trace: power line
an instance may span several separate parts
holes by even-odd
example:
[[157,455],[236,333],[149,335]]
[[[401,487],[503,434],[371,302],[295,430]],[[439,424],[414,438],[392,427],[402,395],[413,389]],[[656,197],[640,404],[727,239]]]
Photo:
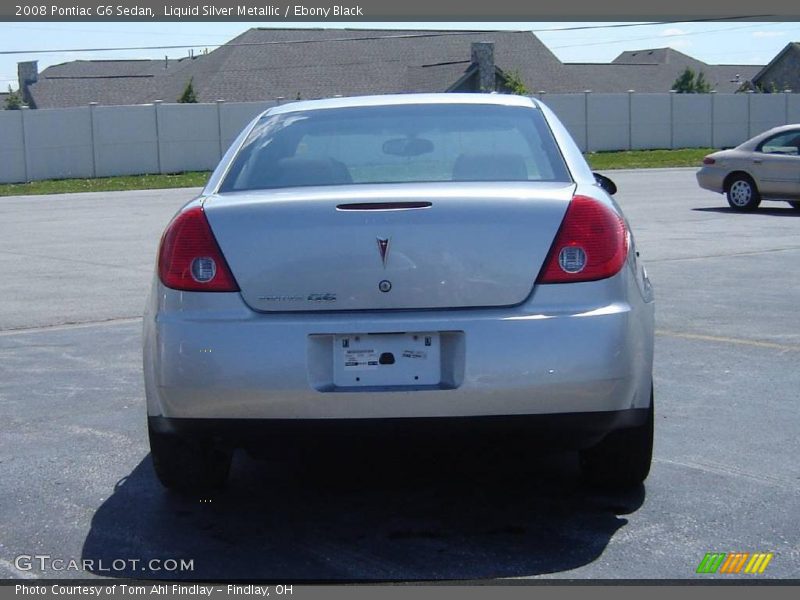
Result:
[[[517,33],[530,32],[534,33],[570,31],[663,25],[697,22],[712,22],[751,19],[767,17],[773,15],[745,15],[745,16],[689,21],[670,21],[639,23],[626,23],[609,25],[589,26],[580,26],[552,29],[530,30],[490,30],[440,31],[422,32],[320,39],[280,40],[272,40],[257,42],[224,43],[224,47],[238,47],[342,42],[371,41],[385,39],[405,39],[473,35],[477,33]],[[177,45],[139,46],[94,48],[74,48],[26,50],[1,50],[0,55],[33,54],[46,54],[70,52],[79,52],[83,53],[98,52],[164,50],[186,49],[201,46],[213,46],[217,44],[183,44]]]
[[[715,33],[725,33],[731,31],[761,27],[778,24],[776,23],[769,24],[757,23],[756,24],[724,29],[707,30],[664,35],[657,39],[668,39],[676,37],[683,37],[693,35],[697,35]],[[618,43],[626,43],[632,41],[652,40],[654,36],[645,36],[647,37],[630,38],[614,40],[608,40],[600,42],[590,42],[578,44],[558,46],[554,46],[550,47],[551,50],[591,46],[604,45]]]

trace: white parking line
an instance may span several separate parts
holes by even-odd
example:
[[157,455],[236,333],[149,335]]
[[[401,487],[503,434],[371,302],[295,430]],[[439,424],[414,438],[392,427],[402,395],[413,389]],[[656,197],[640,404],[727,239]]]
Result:
[[692,340],[741,345],[779,350],[783,352],[800,352],[800,345],[785,344],[740,338],[735,338],[720,336],[663,330],[656,330],[656,335]]
[[142,321],[141,317],[121,317],[117,318],[113,318],[96,321],[87,321],[83,322],[46,325],[0,330],[0,337],[30,333],[56,331],[72,329],[132,323]]

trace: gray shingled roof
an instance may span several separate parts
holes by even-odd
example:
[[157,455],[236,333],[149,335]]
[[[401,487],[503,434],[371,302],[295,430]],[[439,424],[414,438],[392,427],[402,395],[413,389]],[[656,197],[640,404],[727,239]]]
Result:
[[790,42],[766,65],[762,68],[750,78],[753,84],[759,84],[766,83],[764,80],[767,75],[773,67],[782,61],[788,54],[792,52],[796,53],[800,52],[800,42]]
[[138,104],[164,98],[162,90],[172,78],[184,70],[193,59],[186,58],[178,60],[118,60],[74,61],[49,67],[40,73],[38,81],[30,86],[30,92],[37,108],[47,108],[85,106],[94,101],[104,105]]
[[[193,77],[200,100],[224,99],[245,101],[284,97],[318,98],[327,96],[446,90],[454,82],[451,76],[465,69],[452,64],[470,60],[471,42],[490,41],[495,43],[495,62],[502,70],[519,71],[523,81],[532,86],[544,86],[554,91],[570,89],[573,85],[561,62],[530,32],[462,32],[310,29],[251,29],[224,46],[195,61],[183,75],[184,80]],[[176,81],[174,92],[186,82]],[[424,90],[411,84],[424,83]]]
[[[702,71],[706,80],[714,91],[732,93],[737,91],[742,83],[747,80],[761,68],[759,66],[747,65],[706,65],[699,67],[695,64],[676,63],[667,65],[651,64],[621,64],[574,63],[565,65],[574,77],[586,82],[586,88],[596,92],[624,92],[632,89],[638,92],[648,93],[669,91],[680,74],[689,66],[696,72]],[[736,79],[736,74],[740,76],[739,80]]]
[[107,104],[140,103],[156,100],[175,101],[191,77],[199,101],[254,101],[284,97],[320,98],[329,96],[434,91],[444,91],[463,75],[469,64],[472,41],[491,41],[495,43],[495,62],[503,71],[517,71],[532,90],[572,91],[578,86],[558,59],[530,32],[466,32],[410,30],[290,29],[254,29],[247,31],[209,54],[173,62],[164,70],[162,61],[77,61],[47,68],[30,90],[38,108],[85,105],[92,101]]
[[632,89],[638,92],[668,92],[677,78],[688,67],[697,73],[702,72],[713,89],[719,92],[736,92],[742,83],[759,71],[762,67],[754,65],[710,65],[671,48],[658,48],[627,51],[623,52],[610,63],[569,63],[565,65],[573,75],[589,84],[587,88],[597,92],[622,92]]
[[738,73],[744,81],[761,69],[756,66],[711,66],[670,48],[622,52],[611,64],[580,63],[564,64],[531,32],[328,29],[294,29],[252,28],[208,54],[179,60],[103,61],[75,61],[47,68],[29,89],[37,108],[82,106],[94,101],[104,105],[149,103],[155,100],[176,101],[191,77],[199,101],[260,101],[282,97],[287,99],[393,93],[446,91],[469,72],[472,42],[495,42],[495,63],[502,72],[516,72],[531,92],[564,93],[591,89],[597,92],[619,92],[631,89],[641,92],[667,92],[685,66],[701,71],[717,91],[736,91],[738,85],[729,81]]

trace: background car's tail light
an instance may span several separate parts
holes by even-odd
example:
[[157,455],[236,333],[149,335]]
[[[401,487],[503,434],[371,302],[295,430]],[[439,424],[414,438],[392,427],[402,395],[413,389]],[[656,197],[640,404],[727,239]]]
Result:
[[712,165],[716,162],[714,158],[710,157],[705,157],[703,160],[703,164],[706,165]]
[[179,213],[169,225],[162,239],[159,254],[158,268],[159,276],[163,284],[173,289],[191,291],[236,292],[239,288],[214,237],[202,207],[197,206]]
[[628,235],[623,219],[610,208],[601,202],[585,196],[573,196],[558,233],[538,278],[538,283],[561,283],[599,280],[615,275],[622,267],[627,257],[628,245]]

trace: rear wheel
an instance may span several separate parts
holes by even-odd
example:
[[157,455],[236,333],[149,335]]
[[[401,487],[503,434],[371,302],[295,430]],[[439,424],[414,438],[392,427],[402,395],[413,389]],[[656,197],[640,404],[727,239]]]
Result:
[[654,406],[653,393],[651,388],[651,400],[646,421],[641,426],[619,430],[611,433],[598,444],[580,452],[581,470],[588,481],[600,487],[621,489],[637,486],[647,478],[651,466],[654,432]]
[[760,195],[754,181],[748,176],[744,174],[738,174],[731,177],[726,188],[726,197],[731,208],[737,211],[744,212],[748,212],[757,209],[761,201]]
[[149,425],[149,436],[151,452],[154,469],[159,480],[166,488],[180,492],[196,492],[207,491],[223,488],[227,480],[232,459],[232,450],[207,440],[194,439],[176,434],[157,432]]

